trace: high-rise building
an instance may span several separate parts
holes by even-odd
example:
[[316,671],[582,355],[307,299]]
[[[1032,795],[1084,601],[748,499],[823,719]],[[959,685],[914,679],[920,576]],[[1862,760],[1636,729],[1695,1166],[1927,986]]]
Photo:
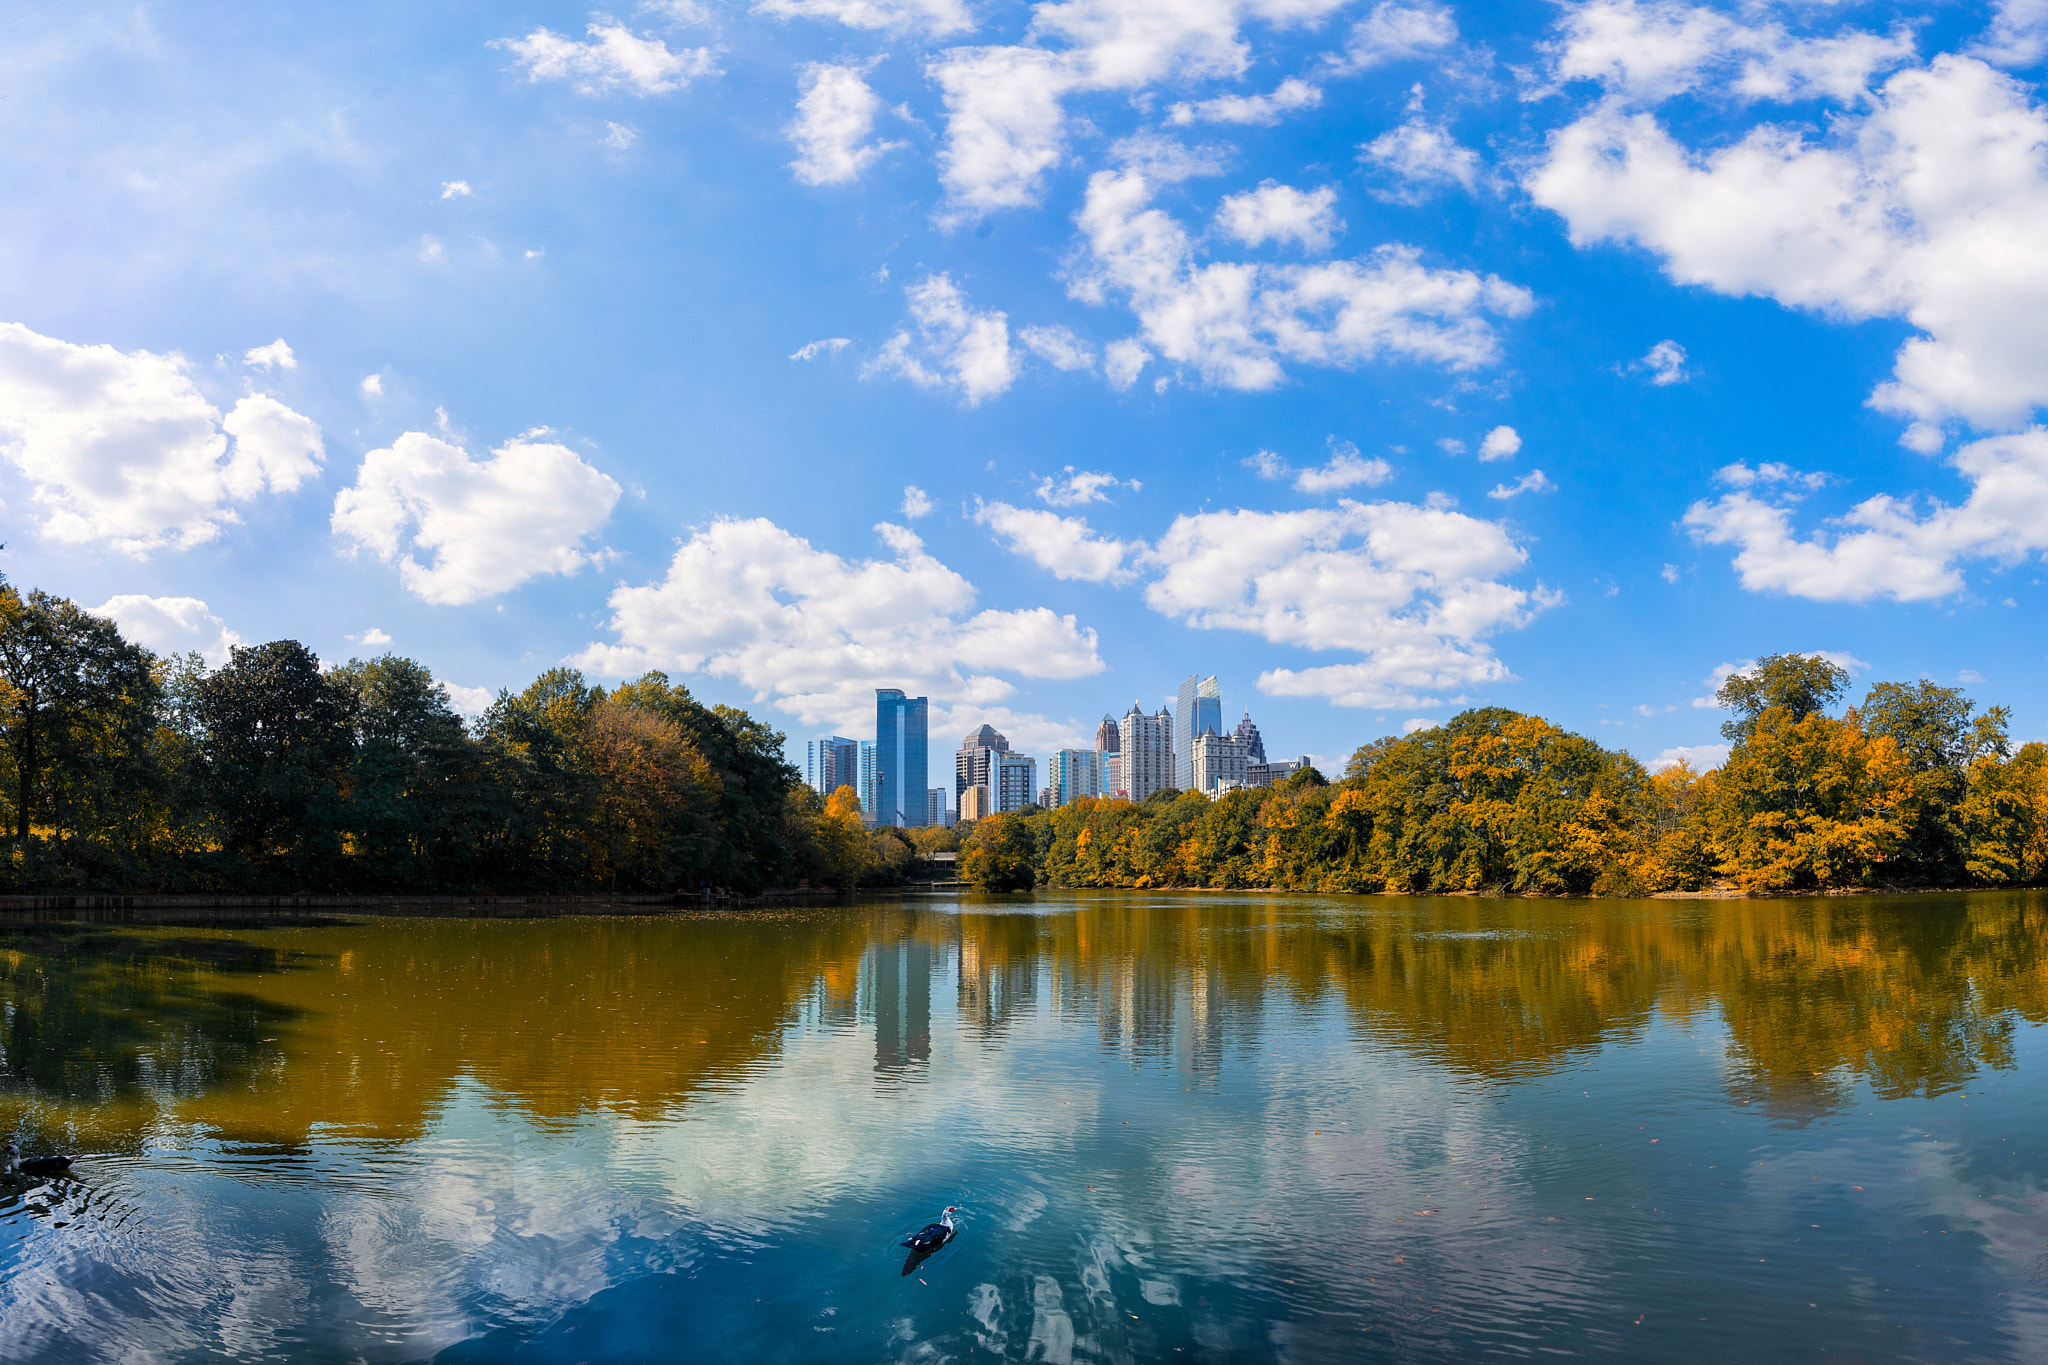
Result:
[[878,824],[906,827],[921,823],[928,786],[927,697],[909,698],[899,689],[877,689],[876,747],[878,752],[877,797],[876,813]]
[[1121,737],[1117,721],[1106,714],[1098,726],[1095,739],[1100,794],[1105,797],[1116,797],[1125,794],[1122,778]]
[[1234,735],[1222,735],[1207,730],[1193,740],[1192,764],[1193,774],[1192,789],[1213,797],[1222,791],[1246,785],[1247,768],[1245,743]]
[[1195,738],[1205,733],[1223,733],[1219,682],[1214,674],[1204,680],[1191,674],[1180,686],[1177,701],[1179,712],[1173,742],[1177,779],[1172,785],[1191,786],[1192,745]]
[[951,825],[952,821],[949,811],[946,788],[927,788],[922,824],[929,827],[946,827]]
[[1082,799],[1102,796],[1099,755],[1095,749],[1060,749],[1054,757],[1047,806],[1056,808]]
[[991,726],[985,724],[966,736],[956,754],[956,800],[968,787],[977,785],[994,789],[995,756],[1009,751],[1009,741]]
[[1112,716],[1105,714],[1097,729],[1095,739],[1095,747],[1098,752],[1120,752],[1120,735],[1116,720]]
[[1131,801],[1142,802],[1155,791],[1176,786],[1173,748],[1174,716],[1164,707],[1154,716],[1145,716],[1137,702],[1119,722],[1123,790]]
[[1005,752],[996,755],[992,788],[993,809],[999,813],[1016,811],[1035,802],[1038,792],[1036,759]]
[[978,821],[993,813],[993,805],[990,788],[983,784],[975,784],[962,789],[958,796],[958,821]]
[[1267,759],[1266,751],[1258,728],[1252,721],[1247,711],[1235,730],[1236,737],[1245,743],[1247,763],[1265,763]]
[[1303,755],[1291,760],[1277,760],[1269,762],[1247,762],[1245,785],[1252,787],[1268,787],[1277,785],[1301,769],[1313,766],[1309,756]]
[[1123,760],[1121,752],[1098,752],[1098,760],[1102,793],[1106,797],[1128,797],[1123,777]]
[[873,828],[879,821],[880,795],[878,788],[879,767],[877,746],[872,742],[862,740],[859,744],[857,792],[860,798],[863,823]]
[[841,786],[852,786],[859,792],[858,741],[837,736],[831,736],[806,743],[806,781],[814,790],[828,797]]

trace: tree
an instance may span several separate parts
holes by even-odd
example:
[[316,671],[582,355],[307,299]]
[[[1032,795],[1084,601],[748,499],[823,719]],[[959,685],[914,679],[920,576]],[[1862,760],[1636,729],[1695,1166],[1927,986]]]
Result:
[[1736,713],[1723,725],[1722,734],[1733,744],[1745,743],[1765,711],[1783,710],[1794,723],[1827,710],[1845,694],[1850,680],[1847,670],[1816,654],[1775,654],[1763,656],[1749,668],[1730,676],[1716,693],[1719,705]]
[[978,822],[963,851],[961,862],[961,875],[979,889],[986,891],[1030,890],[1036,882],[1036,842],[1028,818],[1013,812],[993,814]]
[[1974,706],[1961,689],[1942,687],[1923,679],[1915,684],[1879,683],[1870,688],[1860,712],[1866,734],[1888,737],[1897,745],[1911,775],[1904,837],[1894,859],[1897,872],[1914,879],[1953,884],[1972,876],[1969,835],[1961,811],[1973,786],[1971,768],[1980,757],[2002,759],[2010,752],[2007,709],[2000,706],[1973,720]]
[[1711,850],[1724,871],[1751,892],[1853,885],[1871,878],[1897,849],[1904,833],[1901,808],[1909,794],[1908,766],[1891,737],[1867,737],[1855,712],[1839,720],[1814,712],[1798,718],[1790,707],[1767,708],[1715,777],[1712,808],[1706,812]]
[[653,712],[621,703],[615,696],[599,704],[587,717],[581,741],[586,770],[596,782],[594,875],[613,886],[673,888],[694,880],[716,834],[710,815],[719,781],[676,723]]
[[199,757],[210,803],[220,823],[224,846],[261,870],[293,876],[303,884],[333,885],[339,871],[343,817],[341,789],[345,768],[353,754],[360,702],[348,682],[322,674],[317,657],[296,641],[284,640],[253,647],[234,646],[228,665],[206,677],[199,685],[195,711],[202,734]]

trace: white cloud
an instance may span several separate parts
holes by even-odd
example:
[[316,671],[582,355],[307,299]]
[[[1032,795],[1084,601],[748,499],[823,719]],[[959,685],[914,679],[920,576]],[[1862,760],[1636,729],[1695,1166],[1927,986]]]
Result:
[[1262,449],[1242,462],[1245,466],[1254,470],[1262,479],[1279,480],[1292,471],[1288,463],[1275,452],[1267,449]]
[[1424,718],[1417,717],[1407,719],[1402,723],[1401,731],[1404,736],[1411,735],[1427,729],[1437,728],[1437,722]]
[[1354,71],[1389,63],[1430,55],[1456,43],[1458,34],[1451,11],[1446,7],[1427,5],[1405,5],[1392,0],[1383,0],[1351,31],[1342,65]]
[[[1863,108],[1834,113],[1821,139],[1781,125],[1759,125],[1731,144],[1707,150],[1684,146],[1653,116],[1610,98],[1551,137],[1546,158],[1526,183],[1535,201],[1564,215],[1573,243],[1634,242],[1657,254],[1671,278],[1733,296],[1756,296],[1842,318],[1900,317],[1920,330],[1896,354],[1893,379],[1872,394],[1873,405],[1911,420],[1914,448],[1939,449],[1939,423],[1959,417],[1985,430],[2017,428],[2048,395],[2048,239],[2037,226],[2048,217],[2048,117],[2027,88],[1976,60],[1946,55],[1893,76],[1860,98]],[[1598,74],[1623,92],[1670,90],[1676,78],[1617,74],[1611,63]],[[1828,87],[1839,93],[1855,83],[1846,75]]]
[[1126,338],[1110,343],[1104,350],[1104,373],[1113,388],[1121,391],[1130,388],[1151,357],[1150,352],[1136,339]]
[[1668,584],[1676,585],[1681,579],[1681,572],[1678,566],[1674,564],[1666,563],[1659,574]]
[[1235,95],[1218,97],[1203,101],[1177,103],[1170,109],[1168,121],[1177,126],[1205,123],[1269,126],[1277,123],[1285,114],[1321,105],[1322,92],[1319,87],[1298,78],[1286,78],[1271,94],[1251,96]]
[[1502,526],[1442,507],[1389,502],[1367,505],[1344,499],[1337,508],[1287,512],[1225,511],[1180,516],[1154,546],[1149,561],[1161,574],[1145,591],[1149,607],[1194,627],[1245,630],[1274,643],[1361,653],[1358,663],[1264,672],[1258,686],[1270,695],[1321,696],[1344,706],[1415,706],[1510,676],[1483,637],[1520,626],[1560,598],[1541,589],[1521,590],[1501,580],[1522,568],[1527,556]]
[[636,35],[617,21],[599,15],[587,27],[588,41],[581,42],[540,26],[524,38],[497,40],[493,45],[509,50],[530,81],[570,80],[582,94],[595,95],[619,89],[644,97],[680,89],[701,77],[717,74],[716,53],[708,46],[671,51],[662,40],[650,35]]
[[1104,490],[1124,486],[1138,492],[1142,486],[1138,480],[1121,481],[1106,472],[1076,471],[1073,466],[1067,466],[1063,472],[1064,477],[1056,476],[1042,478],[1035,495],[1052,506],[1068,507],[1109,500]]
[[250,367],[275,368],[289,370],[297,368],[297,360],[292,349],[282,337],[272,343],[244,351],[244,363]]
[[788,357],[792,361],[809,361],[821,355],[835,354],[851,344],[850,339],[842,337],[831,337],[812,341],[802,346]]
[[1658,772],[1682,762],[1688,763],[1698,772],[1712,771],[1725,763],[1731,751],[1727,744],[1708,744],[1677,746],[1665,749],[1645,765],[1651,772]]
[[367,550],[397,567],[404,588],[427,601],[455,606],[508,590],[541,573],[571,574],[602,559],[581,544],[604,523],[621,493],[620,485],[560,444],[537,439],[547,433],[535,430],[506,443],[481,462],[451,443],[417,431],[404,433],[389,447],[366,454],[353,486],[337,493],[330,526],[354,551]]
[[1555,490],[1555,486],[1539,468],[1524,475],[1512,485],[1500,484],[1488,492],[1487,497],[1497,500],[1510,499],[1526,492],[1549,492]]
[[444,259],[445,249],[440,241],[429,235],[422,237],[418,259],[424,263],[434,263]]
[[905,518],[911,520],[919,519],[934,510],[936,505],[924,490],[915,485],[906,485],[900,511]]
[[224,621],[212,613],[204,601],[189,597],[156,597],[132,594],[114,596],[98,607],[86,608],[92,614],[113,621],[126,639],[163,655],[198,651],[210,666],[217,667],[227,662],[231,647],[242,644],[242,637],[227,627]]
[[181,357],[139,350],[125,353],[107,345],[82,346],[44,337],[18,324],[0,324],[0,455],[22,471],[43,514],[37,530],[58,543],[107,542],[120,551],[139,556],[161,548],[185,548],[211,540],[238,518],[233,504],[250,502],[264,492],[290,493],[317,472],[325,451],[317,425],[264,394],[245,396],[225,418],[196,388]]
[[381,374],[373,373],[364,377],[360,384],[360,391],[367,396],[375,397],[383,395],[383,382]]
[[1146,342],[1170,360],[1193,367],[1209,382],[1242,390],[1268,390],[1284,380],[1283,360],[1348,368],[1372,359],[1395,358],[1433,363],[1459,372],[1497,360],[1500,341],[1484,315],[1521,316],[1533,306],[1529,292],[1487,275],[1427,268],[1414,248],[1388,244],[1367,257],[1300,265],[1219,262],[1197,266],[1187,230],[1150,202],[1153,187],[1135,170],[1096,172],[1078,220],[1091,255],[1069,285],[1074,296],[1092,304],[1124,298],[1138,315]]
[[470,197],[473,193],[472,187],[465,181],[457,180],[443,183],[440,198],[444,200],[456,197]]
[[[1701,542],[1740,547],[1733,563],[1744,587],[1827,601],[1863,601],[1883,596],[1909,602],[1944,597],[1965,588],[1961,562],[1986,559],[2011,566],[2048,550],[2048,428],[2036,427],[2015,435],[1986,438],[1961,447],[1948,462],[1972,485],[1968,499],[1954,507],[1931,499],[1922,514],[1912,500],[1878,494],[1858,504],[1833,523],[1837,530],[1795,537],[1789,498],[1768,501],[1756,491],[1771,492],[1761,470],[1721,477],[1738,490],[1691,506],[1684,523]],[[1800,486],[1789,470],[1781,480]]]
[[1328,186],[1306,192],[1268,180],[1253,190],[1223,198],[1214,219],[1219,230],[1245,245],[1256,247],[1270,240],[1281,244],[1292,240],[1310,253],[1328,252],[1344,224],[1335,211],[1336,190]]
[[1719,468],[1714,475],[1715,481],[1734,487],[1744,489],[1760,486],[1785,485],[1777,496],[1793,499],[1824,486],[1830,481],[1825,473],[1799,471],[1781,462],[1765,462],[1753,468],[1738,462]]
[[[1392,478],[1392,465],[1382,458],[1364,459],[1355,444],[1348,441],[1339,441],[1333,437],[1330,442],[1331,456],[1323,466],[1300,471],[1294,481],[1295,490],[1311,494],[1322,494],[1362,484],[1368,487],[1378,487]],[[1266,473],[1266,466],[1260,465],[1260,473],[1266,477],[1275,477]]]
[[490,688],[462,686],[444,679],[437,679],[436,683],[446,694],[452,708],[461,715],[472,718],[480,715],[496,701],[496,694]]
[[978,505],[974,520],[990,528],[1013,552],[1027,556],[1062,580],[1123,583],[1136,576],[1132,566],[1144,556],[1143,544],[1101,539],[1083,517],[1063,517],[1051,511],[1019,508],[1000,502]]
[[1691,377],[1685,368],[1687,357],[1684,347],[1673,340],[1666,339],[1655,344],[1638,363],[1636,367],[1649,371],[1652,385],[1663,386],[1686,382]]
[[781,18],[803,18],[832,21],[857,29],[878,30],[919,30],[937,37],[974,28],[971,15],[961,0],[762,0],[754,6],[758,11]]
[[1359,159],[1397,176],[1402,183],[1395,188],[1375,191],[1376,196],[1391,202],[1419,203],[1435,192],[1455,186],[1471,193],[1477,186],[1481,160],[1476,152],[1459,144],[1444,125],[1429,122],[1417,114],[1359,148]]
[[1454,457],[1463,454],[1466,449],[1465,441],[1449,437],[1437,439],[1436,445],[1445,455]]
[[2048,55],[2048,0],[1998,0],[1991,29],[1970,49],[1972,54],[1996,64],[2022,69],[2035,65]]
[[359,634],[344,636],[345,639],[361,647],[373,649],[388,645],[392,642],[392,637],[380,628],[372,627]]
[[1519,452],[1522,446],[1522,441],[1515,429],[1504,424],[1490,430],[1482,440],[1478,452],[1478,458],[1482,463],[1512,458]]
[[1009,344],[1006,314],[997,310],[976,311],[946,273],[929,276],[905,290],[917,332],[899,331],[863,369],[863,378],[893,373],[929,389],[955,391],[969,408],[1006,391],[1016,377],[1016,363]]
[[877,528],[895,558],[849,562],[765,520],[720,520],[694,533],[677,551],[665,579],[639,587],[620,585],[609,598],[616,644],[592,644],[575,661],[599,676],[630,676],[653,667],[731,679],[805,724],[850,727],[872,721],[875,686],[893,686],[930,696],[935,706],[993,706],[1013,694],[1016,686],[996,673],[1051,679],[1085,678],[1103,670],[1093,631],[1045,608],[973,611],[975,589],[962,576],[932,558],[909,529],[885,523]]
[[1083,371],[1094,369],[1095,358],[1091,347],[1069,329],[1062,326],[1033,326],[1020,329],[1019,338],[1026,348],[1061,371]]
[[[599,140],[601,145],[615,151],[626,151],[637,142],[639,135],[637,127],[629,123],[606,121],[607,134]],[[538,252],[528,251],[528,256],[537,256]]]
[[1985,681],[1984,675],[1974,670],[1968,669],[1962,669],[1956,675],[1958,684],[1972,685],[1981,683]]
[[862,66],[811,62],[799,67],[800,94],[796,119],[784,130],[800,154],[791,165],[798,180],[811,186],[853,182],[876,159],[902,143],[867,141],[884,103],[866,83]]

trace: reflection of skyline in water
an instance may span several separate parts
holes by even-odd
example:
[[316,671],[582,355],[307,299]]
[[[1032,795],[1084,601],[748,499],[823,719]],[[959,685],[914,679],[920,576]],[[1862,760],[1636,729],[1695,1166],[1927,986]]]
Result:
[[[875,1331],[857,1355],[1025,1348],[1033,1337],[1095,1339],[1075,1360],[1220,1352],[1232,1358],[1343,1358],[1348,1333],[1399,1329],[1407,1356],[1454,1360],[1528,1336],[1502,1305],[1580,1330],[1620,1299],[1683,1300],[1703,1278],[1755,1275],[1760,1294],[1797,1238],[1866,1250],[1923,1215],[1950,1229],[1940,1293],[1991,1300],[2006,1262],[2048,1239],[2035,1164],[1997,1168],[1930,1113],[1903,1147],[1882,1097],[1986,1115],[2026,1059],[2045,998],[2038,897],[1652,904],[1095,895],[1040,916],[970,900],[942,910],[879,904],[772,920],[379,921],[330,928],[89,932],[4,946],[4,1119],[96,1151],[107,1206],[143,1211],[80,1261],[77,1210],[18,1214],[37,1232],[0,1258],[0,1333],[16,1340],[135,1345],[95,1302],[173,1301],[233,1283],[233,1340],[283,1353],[326,1295],[348,1306],[329,1325],[366,1359],[413,1359],[401,1342],[565,1330],[623,1294],[651,1322],[721,1285],[736,1332]],[[957,1197],[973,1233],[921,1306],[888,1307],[861,1258]],[[1886,1198],[1882,1213],[1841,1204],[1844,1170]],[[2010,1356],[2026,1334],[1989,1310]]]

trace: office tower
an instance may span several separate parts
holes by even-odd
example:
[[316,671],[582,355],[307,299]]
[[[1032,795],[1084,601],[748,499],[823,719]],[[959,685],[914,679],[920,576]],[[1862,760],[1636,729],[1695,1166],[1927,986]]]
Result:
[[1098,752],[1093,749],[1060,749],[1054,757],[1047,805],[1056,808],[1081,799],[1099,797],[1102,793]]
[[1116,753],[1120,751],[1120,736],[1116,720],[1106,713],[1096,730],[1095,747],[1098,752]]
[[877,689],[876,745],[880,756],[877,783],[877,823],[906,828],[919,822],[928,780],[927,697],[908,698],[900,689]]
[[1259,729],[1252,721],[1247,711],[1235,730],[1236,737],[1245,744],[1247,763],[1265,763],[1268,759]]
[[1191,675],[1180,686],[1177,701],[1179,712],[1173,738],[1176,779],[1171,785],[1191,787],[1192,744],[1195,738],[1207,732],[1223,733],[1219,683],[1215,674],[1203,680]]
[[958,821],[976,821],[987,817],[993,810],[990,788],[982,783],[963,788],[958,795]]
[[1175,787],[1175,769],[1173,752],[1174,716],[1164,707],[1154,716],[1145,716],[1136,701],[1119,723],[1119,734],[1123,788],[1131,801],[1142,802],[1155,791]]
[[927,788],[922,823],[929,827],[945,827],[951,824],[949,813],[946,788]]
[[1099,777],[1102,795],[1106,797],[1128,797],[1123,777],[1123,763],[1121,752],[1098,752]]
[[1213,797],[1228,789],[1246,785],[1247,776],[1246,745],[1234,735],[1222,735],[1207,730],[1194,738],[1192,758],[1193,789]]
[[1034,803],[1038,792],[1036,759],[1006,752],[996,755],[992,793],[995,811],[999,813],[1015,811]]
[[1120,730],[1115,719],[1105,714],[1096,731],[1095,743],[1100,794],[1105,797],[1116,797],[1123,794]]
[[822,795],[828,797],[841,786],[852,786],[859,792],[858,741],[837,736],[832,736],[807,743],[806,776],[808,784]]
[[859,745],[857,794],[859,794],[864,823],[872,827],[878,822],[880,795],[877,784],[878,768],[877,746],[872,742],[862,740]]
[[[985,724],[966,736],[956,754],[956,798],[969,787],[977,785],[994,789],[995,756],[1009,751],[1009,741],[992,727]],[[963,805],[961,818],[966,818]]]

